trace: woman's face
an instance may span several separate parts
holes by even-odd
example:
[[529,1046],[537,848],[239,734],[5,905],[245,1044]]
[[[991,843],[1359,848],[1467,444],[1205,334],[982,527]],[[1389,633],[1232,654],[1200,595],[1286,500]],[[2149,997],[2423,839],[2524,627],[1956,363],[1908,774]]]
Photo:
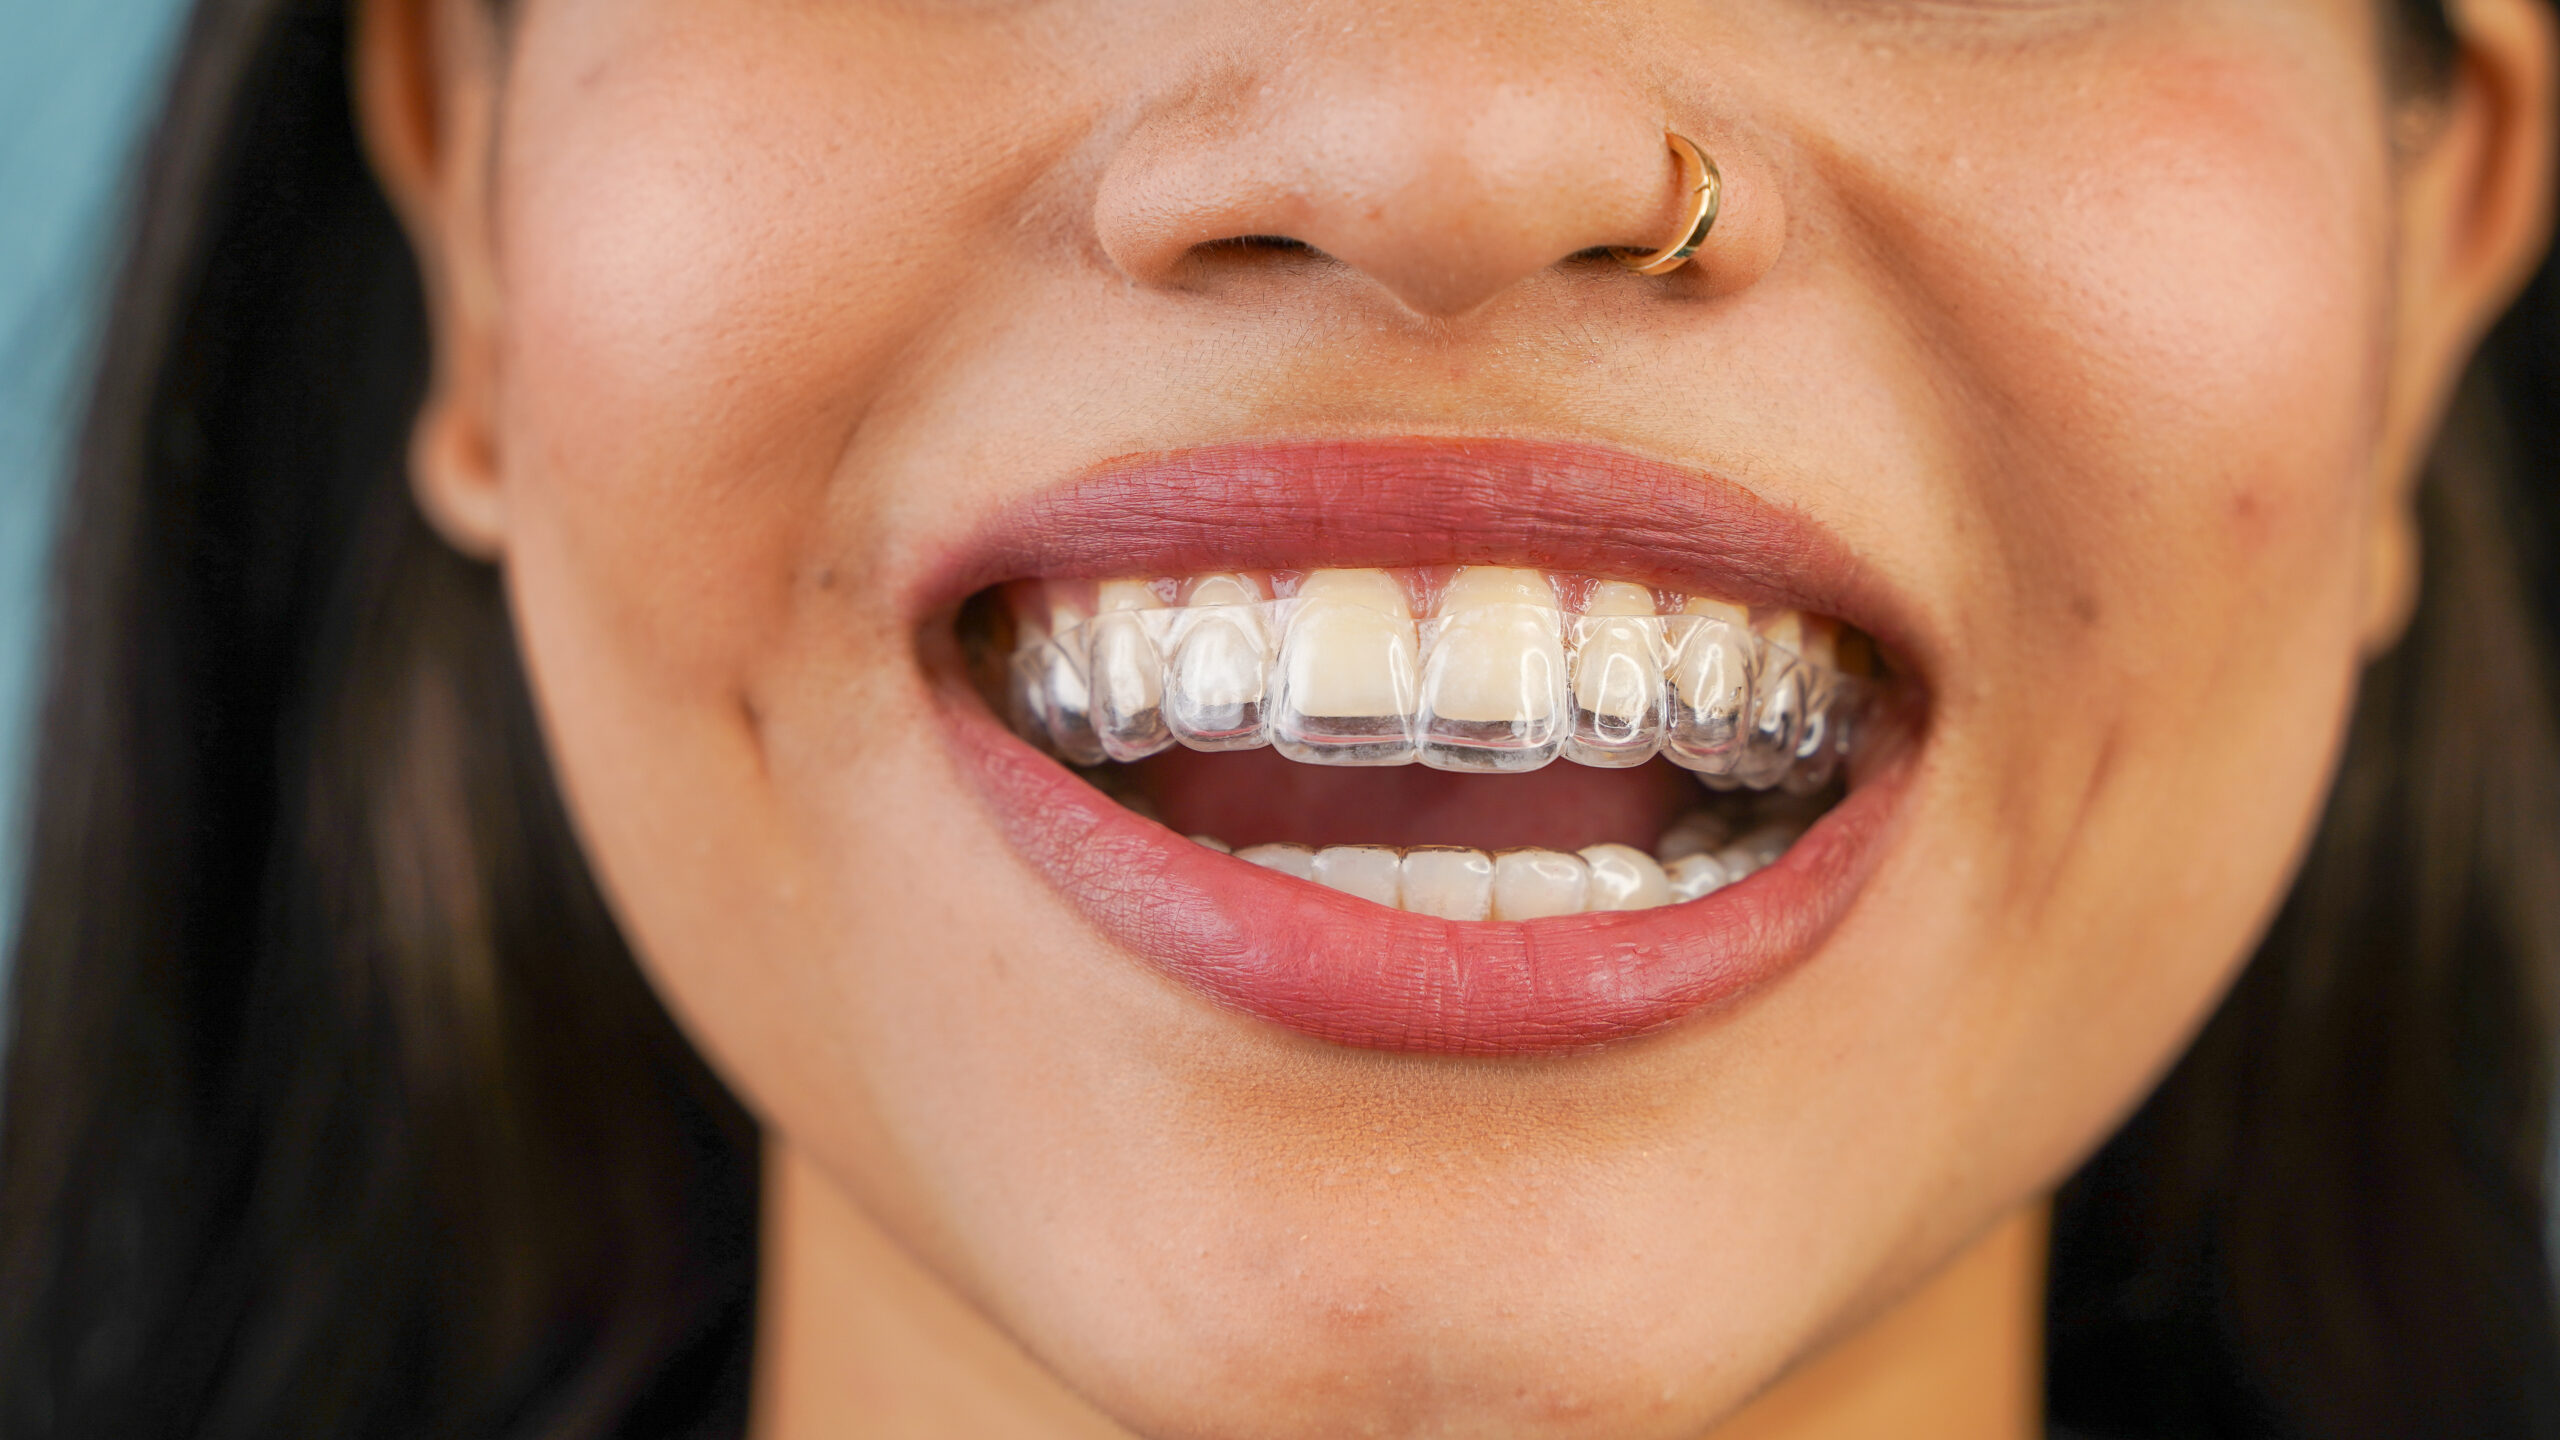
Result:
[[[2463,344],[2517,259],[2469,232],[2496,104],[2463,89],[2411,162],[2363,0],[1160,3],[1114,0],[533,0],[492,59],[459,3],[437,21],[441,147],[390,158],[433,275],[442,362],[419,448],[423,498],[450,535],[501,560],[562,781],[601,879],[667,1001],[776,1137],[926,1271],[1113,1418],[1151,1434],[1693,1434],[2056,1182],[2167,1065],[2250,950],[2318,813],[2360,661],[2405,601],[2403,485]],[[1837,790],[1803,808],[1713,795],[1671,761],[1503,774],[1305,764],[1264,748],[1069,771],[1009,730],[991,590],[1005,582],[1242,576],[1252,594],[1395,584],[1427,617],[1465,565],[1527,567],[1567,582],[1474,572],[1497,600],[1590,607],[1586,579],[1748,607],[1762,633],[1872,636],[1878,696]],[[1406,913],[1189,842],[1646,848],[1683,811],[1825,814],[1773,867],[1690,903],[1638,912],[1459,922]],[[1671,239],[1684,203],[1668,129],[1721,167],[1724,210],[1694,264],[1648,278],[1595,251]]]

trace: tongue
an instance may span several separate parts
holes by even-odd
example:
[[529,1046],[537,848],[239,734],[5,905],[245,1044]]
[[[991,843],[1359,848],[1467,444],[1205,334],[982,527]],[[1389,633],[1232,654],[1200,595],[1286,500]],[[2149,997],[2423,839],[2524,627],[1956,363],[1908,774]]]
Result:
[[1530,847],[1572,851],[1594,843],[1617,842],[1648,849],[1676,815],[1704,803],[1705,793],[1685,772],[1660,761],[1621,771],[1558,763],[1525,775],[1475,776],[1421,767],[1347,768],[1296,764],[1269,750],[1209,754],[1177,749],[1124,768],[1117,778],[1151,802],[1166,825],[1185,834],[1207,834],[1236,846],[1273,842],[1402,846],[1453,845],[1489,850]]

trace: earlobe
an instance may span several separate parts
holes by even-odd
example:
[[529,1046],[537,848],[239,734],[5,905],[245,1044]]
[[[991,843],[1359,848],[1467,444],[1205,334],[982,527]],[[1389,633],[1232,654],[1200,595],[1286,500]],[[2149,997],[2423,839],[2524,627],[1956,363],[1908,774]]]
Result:
[[2415,611],[2422,576],[2419,537],[2413,497],[2406,497],[2376,516],[2368,531],[2362,611],[2359,617],[2360,656],[2369,663],[2395,646]]
[[503,468],[495,421],[495,374],[501,308],[489,235],[489,167],[499,44],[489,7],[480,0],[362,0],[357,7],[351,60],[359,121],[367,155],[416,255],[431,337],[431,381],[413,431],[409,455],[411,484],[423,513],[454,548],[478,558],[496,560],[504,550]]
[[506,533],[503,486],[499,477],[495,450],[478,407],[439,386],[423,403],[412,433],[408,467],[414,496],[423,515],[451,547],[472,558],[494,562],[503,556]]

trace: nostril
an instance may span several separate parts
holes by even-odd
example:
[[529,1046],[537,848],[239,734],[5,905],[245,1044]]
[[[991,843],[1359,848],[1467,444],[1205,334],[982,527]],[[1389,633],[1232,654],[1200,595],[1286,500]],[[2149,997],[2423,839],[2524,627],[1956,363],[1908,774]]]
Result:
[[1260,250],[1322,254],[1316,247],[1293,237],[1277,235],[1251,234],[1231,237],[1209,242],[1199,247],[1203,250]]
[[1181,257],[1184,265],[1209,270],[1248,271],[1263,268],[1294,269],[1308,263],[1332,260],[1330,253],[1300,238],[1282,234],[1257,233],[1231,236],[1195,244]]
[[1334,261],[1334,255],[1296,236],[1274,233],[1247,233],[1196,243],[1179,252],[1165,277],[1194,283],[1259,275],[1271,276],[1290,275]]

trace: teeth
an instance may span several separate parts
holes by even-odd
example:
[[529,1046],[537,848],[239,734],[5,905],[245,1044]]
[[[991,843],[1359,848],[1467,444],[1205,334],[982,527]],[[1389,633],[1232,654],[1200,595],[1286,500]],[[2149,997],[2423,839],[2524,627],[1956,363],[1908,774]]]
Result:
[[1085,655],[1088,613],[1068,599],[1054,598],[1047,623],[1053,639],[1032,653],[1038,660],[1036,683],[1043,697],[1037,708],[1045,719],[1050,741],[1062,756],[1077,764],[1098,764],[1106,757],[1093,726]]
[[1565,756],[1587,765],[1616,768],[1644,763],[1658,751],[1662,738],[1664,637],[1650,590],[1622,582],[1604,582],[1593,587],[1580,625],[1573,680],[1573,725]]
[[1492,906],[1495,919],[1524,920],[1582,913],[1589,886],[1589,866],[1580,856],[1545,850],[1514,850],[1495,857],[1492,863]]
[[1655,853],[1666,865],[1688,856],[1711,853],[1731,841],[1734,833],[1732,823],[1715,811],[1697,808],[1682,815],[1667,829],[1656,844]]
[[1492,917],[1496,862],[1480,850],[1445,847],[1426,847],[1408,851],[1402,860],[1400,898],[1404,910],[1455,920],[1480,921]]
[[1681,903],[1703,897],[1731,882],[1730,871],[1711,855],[1700,853],[1687,855],[1672,861],[1665,867],[1666,879],[1673,903]]
[[1759,631],[1777,649],[1765,649],[1738,766],[1733,773],[1742,784],[1756,789],[1776,784],[1795,763],[1797,746],[1802,738],[1807,698],[1805,667],[1796,658],[1803,644],[1802,615],[1786,611],[1764,620]]
[[1289,844],[1260,844],[1233,851],[1235,858],[1303,880],[1314,879],[1315,852],[1311,847]]
[[1143,582],[1115,581],[1098,586],[1097,614],[1088,625],[1092,725],[1105,756],[1114,761],[1132,761],[1159,752],[1174,743],[1162,712],[1162,662],[1147,626],[1144,612],[1162,609],[1162,600]]
[[1806,617],[1798,611],[1775,611],[1759,618],[1753,628],[1767,639],[1799,655],[1805,652]]
[[[1177,743],[1202,752],[1275,746],[1292,761],[1336,765],[1408,764],[1497,774],[1535,769],[1558,757],[1602,768],[1639,764],[1660,753],[1716,788],[1815,793],[1829,784],[1847,752],[1876,682],[1841,671],[1842,636],[1834,622],[1788,610],[1755,611],[1705,597],[1686,597],[1659,614],[1653,590],[1633,583],[1558,577],[1534,570],[1480,565],[1451,572],[1431,618],[1417,622],[1409,596],[1430,579],[1377,569],[1308,571],[1291,594],[1259,575],[1221,573],[1174,579],[1031,583],[1018,588],[1012,707],[1016,725],[1076,765],[1139,759]],[[1565,594],[1583,597],[1570,615],[1559,602]]]
[[1402,858],[1393,848],[1369,846],[1332,846],[1314,852],[1311,878],[1319,884],[1393,909],[1400,904]]
[[1555,758],[1565,737],[1565,669],[1560,610],[1553,584],[1538,571],[1473,566],[1456,573],[1442,599],[1431,655],[1422,677],[1421,759],[1426,765],[1453,770],[1513,772],[1537,769]]
[[1683,612],[1678,658],[1671,675],[1666,750],[1674,762],[1715,780],[1730,779],[1741,765],[1757,649],[1741,608],[1710,600],[1691,600]]
[[[1810,822],[1801,816],[1767,821],[1715,850],[1667,854],[1674,837],[1686,842],[1708,834],[1697,811],[1666,832],[1664,859],[1623,844],[1593,845],[1576,854],[1537,849],[1512,850],[1496,855],[1464,847],[1424,846],[1402,851],[1382,846],[1335,846],[1319,849],[1297,844],[1259,844],[1233,850],[1235,858],[1391,908],[1461,921],[1522,921],[1597,912],[1641,910],[1703,898],[1776,863]],[[1212,836],[1193,836],[1194,842],[1225,853],[1227,846]]]
[[1264,598],[1258,586],[1242,576],[1212,574],[1190,586],[1164,703],[1169,732],[1189,748],[1206,751],[1256,748],[1268,743],[1263,727],[1271,649],[1268,628],[1257,607]]
[[1801,826],[1773,823],[1759,827],[1717,851],[1715,857],[1734,881],[1772,865],[1801,834]]
[[1592,911],[1621,911],[1653,908],[1670,902],[1670,889],[1663,867],[1653,857],[1628,845],[1603,844],[1586,847],[1579,853],[1590,869],[1590,886],[1585,908]]
[[1796,668],[1804,690],[1799,735],[1791,761],[1782,767],[1781,785],[1793,794],[1813,794],[1828,785],[1846,748],[1846,708],[1829,704],[1829,694],[1839,676],[1837,623],[1822,618],[1798,616],[1799,639],[1793,648],[1801,661]]
[[1195,578],[1182,588],[1184,604],[1192,609],[1211,609],[1254,604],[1267,598],[1261,586],[1250,577],[1231,573],[1216,573]]
[[1416,755],[1410,729],[1416,705],[1419,643],[1402,582],[1380,569],[1310,572],[1300,587],[1297,607],[1280,650],[1272,740],[1292,760],[1342,765],[1408,764]]

